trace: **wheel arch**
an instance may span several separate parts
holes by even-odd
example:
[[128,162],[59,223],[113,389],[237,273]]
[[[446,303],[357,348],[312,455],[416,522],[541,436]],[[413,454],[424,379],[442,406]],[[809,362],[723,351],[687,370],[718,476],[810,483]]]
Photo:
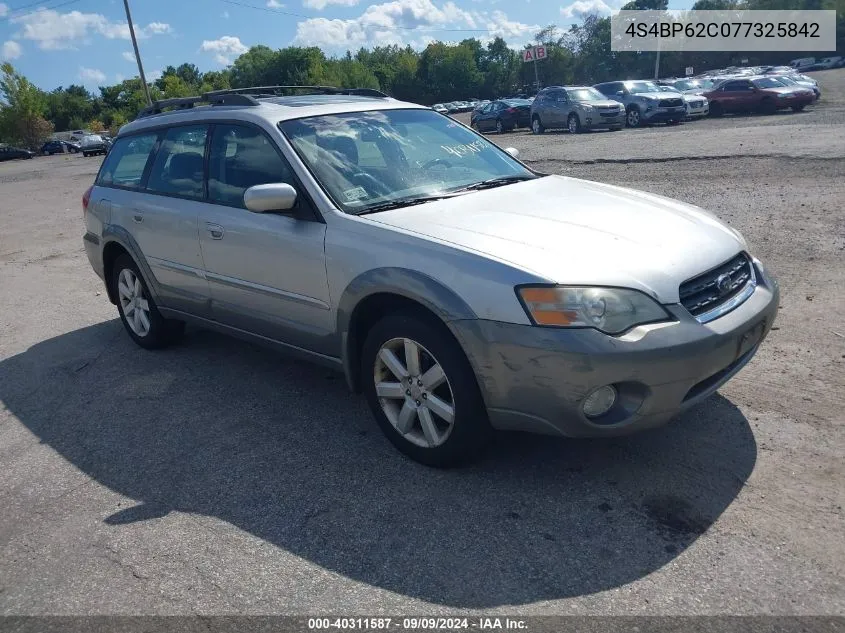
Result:
[[157,282],[137,243],[128,231],[122,227],[114,225],[105,225],[103,229],[103,272],[109,300],[116,305],[117,297],[111,283],[114,263],[121,254],[128,254],[137,264],[149,291],[153,295],[153,299],[158,302],[159,290]]
[[361,274],[348,285],[339,301],[337,313],[337,330],[340,341],[344,372],[350,389],[355,392],[361,391],[360,372],[360,353],[368,331],[383,315],[403,311],[415,313],[430,321],[443,327],[451,336],[455,336],[448,324],[452,320],[477,318],[476,314],[458,294],[430,276],[413,270],[400,268],[381,268]]

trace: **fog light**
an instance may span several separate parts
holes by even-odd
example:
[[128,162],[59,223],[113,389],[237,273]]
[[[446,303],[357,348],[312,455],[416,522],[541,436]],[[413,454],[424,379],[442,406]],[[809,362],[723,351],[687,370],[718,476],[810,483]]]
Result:
[[589,418],[594,418],[602,415],[611,409],[617,398],[617,391],[613,386],[607,385],[594,390],[583,402],[582,409],[585,415]]

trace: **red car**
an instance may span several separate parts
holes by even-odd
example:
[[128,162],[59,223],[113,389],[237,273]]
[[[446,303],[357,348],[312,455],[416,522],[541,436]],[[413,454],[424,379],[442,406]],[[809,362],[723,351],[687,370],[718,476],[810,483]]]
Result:
[[778,110],[790,108],[797,113],[814,100],[814,94],[811,89],[797,86],[786,86],[772,77],[731,78],[722,82],[709,91],[703,93],[709,102],[709,116],[719,116],[728,112],[739,112],[758,111],[766,113],[773,113]]

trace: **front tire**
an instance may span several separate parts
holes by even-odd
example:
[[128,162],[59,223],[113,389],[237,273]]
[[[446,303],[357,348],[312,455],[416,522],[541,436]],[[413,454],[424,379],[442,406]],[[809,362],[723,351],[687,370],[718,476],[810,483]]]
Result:
[[443,324],[412,314],[392,314],[383,318],[370,330],[363,345],[361,372],[364,390],[369,405],[382,431],[396,448],[414,460],[430,466],[445,467],[466,463],[479,455],[488,444],[492,434],[483,400],[472,369],[462,350]]
[[626,116],[626,123],[628,127],[635,128],[640,127],[642,123],[641,117],[639,109],[635,107],[632,107],[628,109]]
[[793,112],[797,113],[803,111],[805,107],[805,103],[800,105],[796,105],[791,108]]
[[135,261],[127,254],[122,254],[116,261],[113,269],[112,286],[120,317],[127,332],[136,344],[147,349],[159,349],[167,346],[178,340],[184,332],[184,322],[165,319],[159,312]]
[[567,122],[567,127],[570,134],[577,134],[581,132],[581,126],[579,118],[576,114],[573,113],[568,116]]

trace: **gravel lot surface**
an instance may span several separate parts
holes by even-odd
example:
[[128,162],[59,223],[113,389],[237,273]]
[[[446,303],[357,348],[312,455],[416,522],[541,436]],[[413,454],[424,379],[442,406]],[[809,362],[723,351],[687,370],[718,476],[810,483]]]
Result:
[[486,460],[462,471],[433,471],[402,458],[382,437],[360,397],[349,395],[340,376],[218,335],[191,329],[183,345],[155,354],[135,347],[126,334],[83,252],[80,200],[100,161],[65,155],[0,165],[0,573],[0,614],[344,614],[473,612],[527,614],[845,614],[845,414],[845,70],[820,73],[823,101],[800,114],[728,117],[667,128],[535,136],[522,132],[489,138],[520,150],[524,159],[538,169],[658,192],[709,208],[741,231],[782,284],[782,308],[774,330],[753,362],[717,394],[662,430],[611,441],[571,441],[516,435],[503,436]]

